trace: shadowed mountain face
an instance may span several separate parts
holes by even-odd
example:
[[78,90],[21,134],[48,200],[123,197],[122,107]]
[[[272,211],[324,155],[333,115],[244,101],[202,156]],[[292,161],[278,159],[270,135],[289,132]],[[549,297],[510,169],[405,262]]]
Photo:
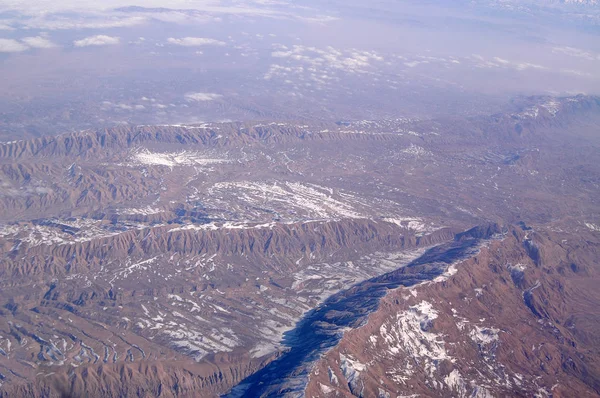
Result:
[[[454,240],[427,250],[423,255],[401,268],[354,285],[353,287],[331,296],[299,321],[294,329],[287,333],[284,341],[289,350],[268,365],[245,380],[228,395],[233,397],[252,396],[262,396],[301,395],[308,380],[311,365],[318,360],[320,356],[339,343],[345,329],[358,327],[366,321],[368,315],[377,309],[380,300],[388,291],[402,287],[406,288],[426,282],[444,279],[451,265],[470,256],[474,255],[485,238],[490,239],[495,236],[490,233],[480,236],[472,234],[475,230],[459,236]],[[498,233],[497,238],[501,237],[501,229],[494,225],[491,230]]]
[[[586,232],[579,235],[562,232],[515,228],[498,240],[491,241],[474,256],[459,264],[457,273],[443,282],[396,290],[386,296],[367,324],[346,334],[336,346],[322,357],[310,371],[308,386],[305,390],[308,396],[404,396],[414,394],[433,396],[530,396],[540,395],[566,397],[572,396],[593,397],[598,395],[597,333],[588,328],[598,322],[598,294],[590,287],[598,284],[598,238],[597,234]],[[528,248],[534,245],[540,255],[532,256]]]
[[595,292],[600,224],[600,99],[593,96],[517,98],[499,114],[469,118],[363,120],[315,123],[283,121],[162,126],[117,127],[0,144],[0,396],[58,397],[63,396],[281,396],[477,396],[553,394],[557,396],[592,396],[600,391],[597,347],[600,318],[595,315],[600,299]]

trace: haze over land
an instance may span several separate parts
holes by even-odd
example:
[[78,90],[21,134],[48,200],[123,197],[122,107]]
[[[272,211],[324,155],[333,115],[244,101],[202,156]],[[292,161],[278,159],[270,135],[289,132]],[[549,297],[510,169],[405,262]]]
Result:
[[600,48],[598,37],[599,12],[596,6],[565,6],[555,2],[443,2],[391,1],[365,2],[205,1],[145,2],[139,6],[120,1],[97,2],[3,1],[0,5],[0,29],[2,140],[122,124],[167,124],[231,120],[270,119],[334,120],[406,116],[469,115],[493,112],[515,95],[546,94],[595,94],[599,92]]

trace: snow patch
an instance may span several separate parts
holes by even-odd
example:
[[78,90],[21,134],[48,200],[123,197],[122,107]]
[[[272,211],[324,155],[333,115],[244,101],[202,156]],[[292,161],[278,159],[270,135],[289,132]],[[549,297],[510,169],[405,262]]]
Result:
[[541,105],[541,107],[545,109],[553,116],[554,116],[559,112],[560,108],[560,103],[554,99],[552,99],[548,101]]
[[600,226],[595,224],[589,223],[586,222],[585,224],[587,228],[591,230],[591,231],[600,232]]
[[195,165],[200,166],[204,166],[228,162],[228,159],[207,158],[198,152],[187,151],[171,152],[151,152],[150,150],[143,148],[145,149],[139,149],[133,152],[132,157],[133,162],[139,165],[164,166],[172,168],[176,166],[191,166]]
[[351,357],[340,354],[340,368],[349,385],[353,391],[358,390],[359,383],[361,383],[360,378],[361,373],[366,370],[366,366],[358,361],[351,358]]
[[455,275],[458,271],[456,264],[451,264],[443,274],[433,279],[434,284],[435,283],[439,283],[448,280],[451,276]]
[[261,343],[263,344],[258,344],[253,348],[250,351],[251,357],[254,358],[259,358],[273,353],[278,351],[279,347],[277,344],[271,343]]
[[323,394],[329,394],[333,392],[334,390],[334,388],[327,386],[321,383],[319,383],[320,389]]
[[455,369],[443,379],[445,383],[451,391],[460,397],[467,397],[467,386],[459,371]]
[[426,370],[432,371],[435,368],[438,361],[447,360],[453,361],[446,351],[443,336],[429,331],[434,321],[438,316],[438,312],[433,308],[432,304],[426,301],[420,303],[409,307],[409,309],[397,314],[395,322],[386,322],[380,328],[380,334],[389,347],[388,350],[388,355],[394,356],[402,352],[408,357],[413,358],[416,362],[425,366]]
[[312,184],[304,184],[296,182],[271,183],[261,182],[247,182],[224,182],[215,184],[208,192],[213,197],[225,197],[234,195],[253,206],[259,205],[263,207],[267,205],[285,208],[289,211],[297,209],[307,213],[312,219],[351,218],[367,218],[356,210],[353,204],[349,203],[355,196],[347,194],[339,195],[344,197],[344,201],[334,198],[332,190],[329,188]]
[[423,220],[419,218],[403,217],[387,217],[382,219],[383,221],[397,225],[403,228],[409,229],[418,232],[431,232],[436,229],[425,224]]
[[121,209],[117,210],[117,214],[128,215],[149,215],[158,214],[162,212],[163,210],[149,206],[147,206],[143,208],[131,208]]
[[478,344],[478,345],[483,346],[491,344],[499,340],[498,332],[501,330],[493,328],[483,328],[478,326],[474,326],[474,327],[469,334],[472,340]]
[[[402,151],[403,153],[415,156],[416,157],[431,155],[431,152],[426,150],[423,148],[419,146],[412,144],[411,145],[403,150]],[[409,134],[411,133],[413,132],[409,132]]]

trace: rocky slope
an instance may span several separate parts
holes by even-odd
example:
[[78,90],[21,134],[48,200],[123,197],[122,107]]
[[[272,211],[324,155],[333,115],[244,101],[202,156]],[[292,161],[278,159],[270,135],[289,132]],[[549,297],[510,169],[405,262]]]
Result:
[[597,365],[598,348],[599,296],[594,288],[600,275],[596,260],[600,246],[597,234],[588,233],[578,236],[561,233],[515,228],[503,240],[493,241],[476,256],[458,264],[456,274],[438,284],[426,283],[415,287],[398,289],[386,297],[378,311],[370,316],[366,326],[346,333],[342,341],[313,368],[306,396],[322,397],[379,396],[455,396],[459,397],[516,396],[596,396],[600,390],[600,369]]
[[[462,239],[458,232],[494,221],[501,225],[531,224],[537,233],[512,227],[512,238],[493,243],[458,268],[460,272],[447,281],[411,289],[462,303],[470,296],[451,282],[468,275],[483,286],[506,281],[505,289],[476,298],[491,298],[489,312],[503,305],[503,295],[511,300],[504,321],[509,329],[517,313],[533,325],[528,330],[541,345],[549,335],[536,330],[546,315],[564,316],[563,307],[551,311],[545,302],[565,303],[565,312],[590,299],[561,291],[582,275],[592,275],[593,242],[600,228],[600,154],[599,148],[600,99],[582,96],[569,98],[521,98],[508,105],[506,113],[467,119],[357,121],[310,125],[288,122],[123,127],[0,144],[0,396],[216,396],[265,369],[274,360],[285,358],[285,333],[329,299],[384,275],[395,279],[398,269],[423,270],[413,282],[447,273],[448,264],[438,261],[405,268],[437,248]],[[404,378],[422,395],[437,382],[435,394],[449,391],[444,379],[456,369],[470,394],[476,384],[492,392],[531,393],[536,386],[550,391],[550,377],[509,387],[491,384],[493,370],[478,378],[463,367],[454,369],[445,361],[440,369],[421,361],[411,375],[386,376],[381,372],[399,359],[375,354],[366,331],[401,314],[411,326],[430,307],[438,319],[457,320],[458,315],[487,330],[504,328],[475,321],[478,314],[456,304],[457,318],[449,308],[425,304],[400,288],[387,296],[365,326],[347,334],[312,372],[307,390],[311,395],[356,393],[348,368],[382,360],[368,379],[359,377],[369,395],[380,388],[390,393],[402,390]],[[562,372],[573,379],[571,391],[593,393],[595,368],[578,346],[593,347],[595,322],[580,319],[577,327],[563,326],[577,346],[565,351],[558,345],[551,358],[572,356],[576,369]],[[434,336],[426,355],[471,356],[476,352],[458,344],[470,326],[442,332],[456,338],[456,354]],[[514,361],[527,363],[509,375],[533,375],[539,357],[528,351]],[[556,264],[551,261],[569,257],[571,252],[591,259]],[[342,359],[335,354],[345,355],[344,370],[321,371]],[[542,300],[537,295],[546,290],[560,295]],[[573,245],[585,236],[590,241],[584,249]],[[512,261],[492,269],[491,259]],[[519,278],[521,265],[532,273]],[[567,243],[555,243],[562,233]]]

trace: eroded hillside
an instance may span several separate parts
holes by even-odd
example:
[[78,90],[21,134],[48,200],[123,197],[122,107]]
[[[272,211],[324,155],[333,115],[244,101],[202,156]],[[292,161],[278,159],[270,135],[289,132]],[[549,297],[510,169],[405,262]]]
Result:
[[[305,378],[293,390],[320,396],[431,394],[531,394],[554,387],[564,394],[597,392],[598,371],[591,360],[597,335],[595,317],[568,320],[578,305],[596,305],[598,298],[581,287],[593,286],[600,207],[599,98],[581,96],[568,98],[527,98],[509,104],[505,113],[485,117],[425,120],[409,119],[308,124],[281,122],[122,127],[0,144],[0,396],[216,396],[253,377],[271,362],[288,358],[290,330],[330,299],[355,291],[360,284],[398,272],[414,272],[411,282],[432,282],[407,289],[388,286],[390,293],[375,296],[367,324],[346,333],[320,361],[303,361]],[[436,261],[430,254],[443,249],[452,254],[466,229],[491,223],[504,231],[506,238],[477,237],[477,249],[452,262]],[[415,360],[403,373],[385,373],[411,358]],[[542,379],[527,379],[542,367]],[[544,343],[548,351],[529,346]]]

